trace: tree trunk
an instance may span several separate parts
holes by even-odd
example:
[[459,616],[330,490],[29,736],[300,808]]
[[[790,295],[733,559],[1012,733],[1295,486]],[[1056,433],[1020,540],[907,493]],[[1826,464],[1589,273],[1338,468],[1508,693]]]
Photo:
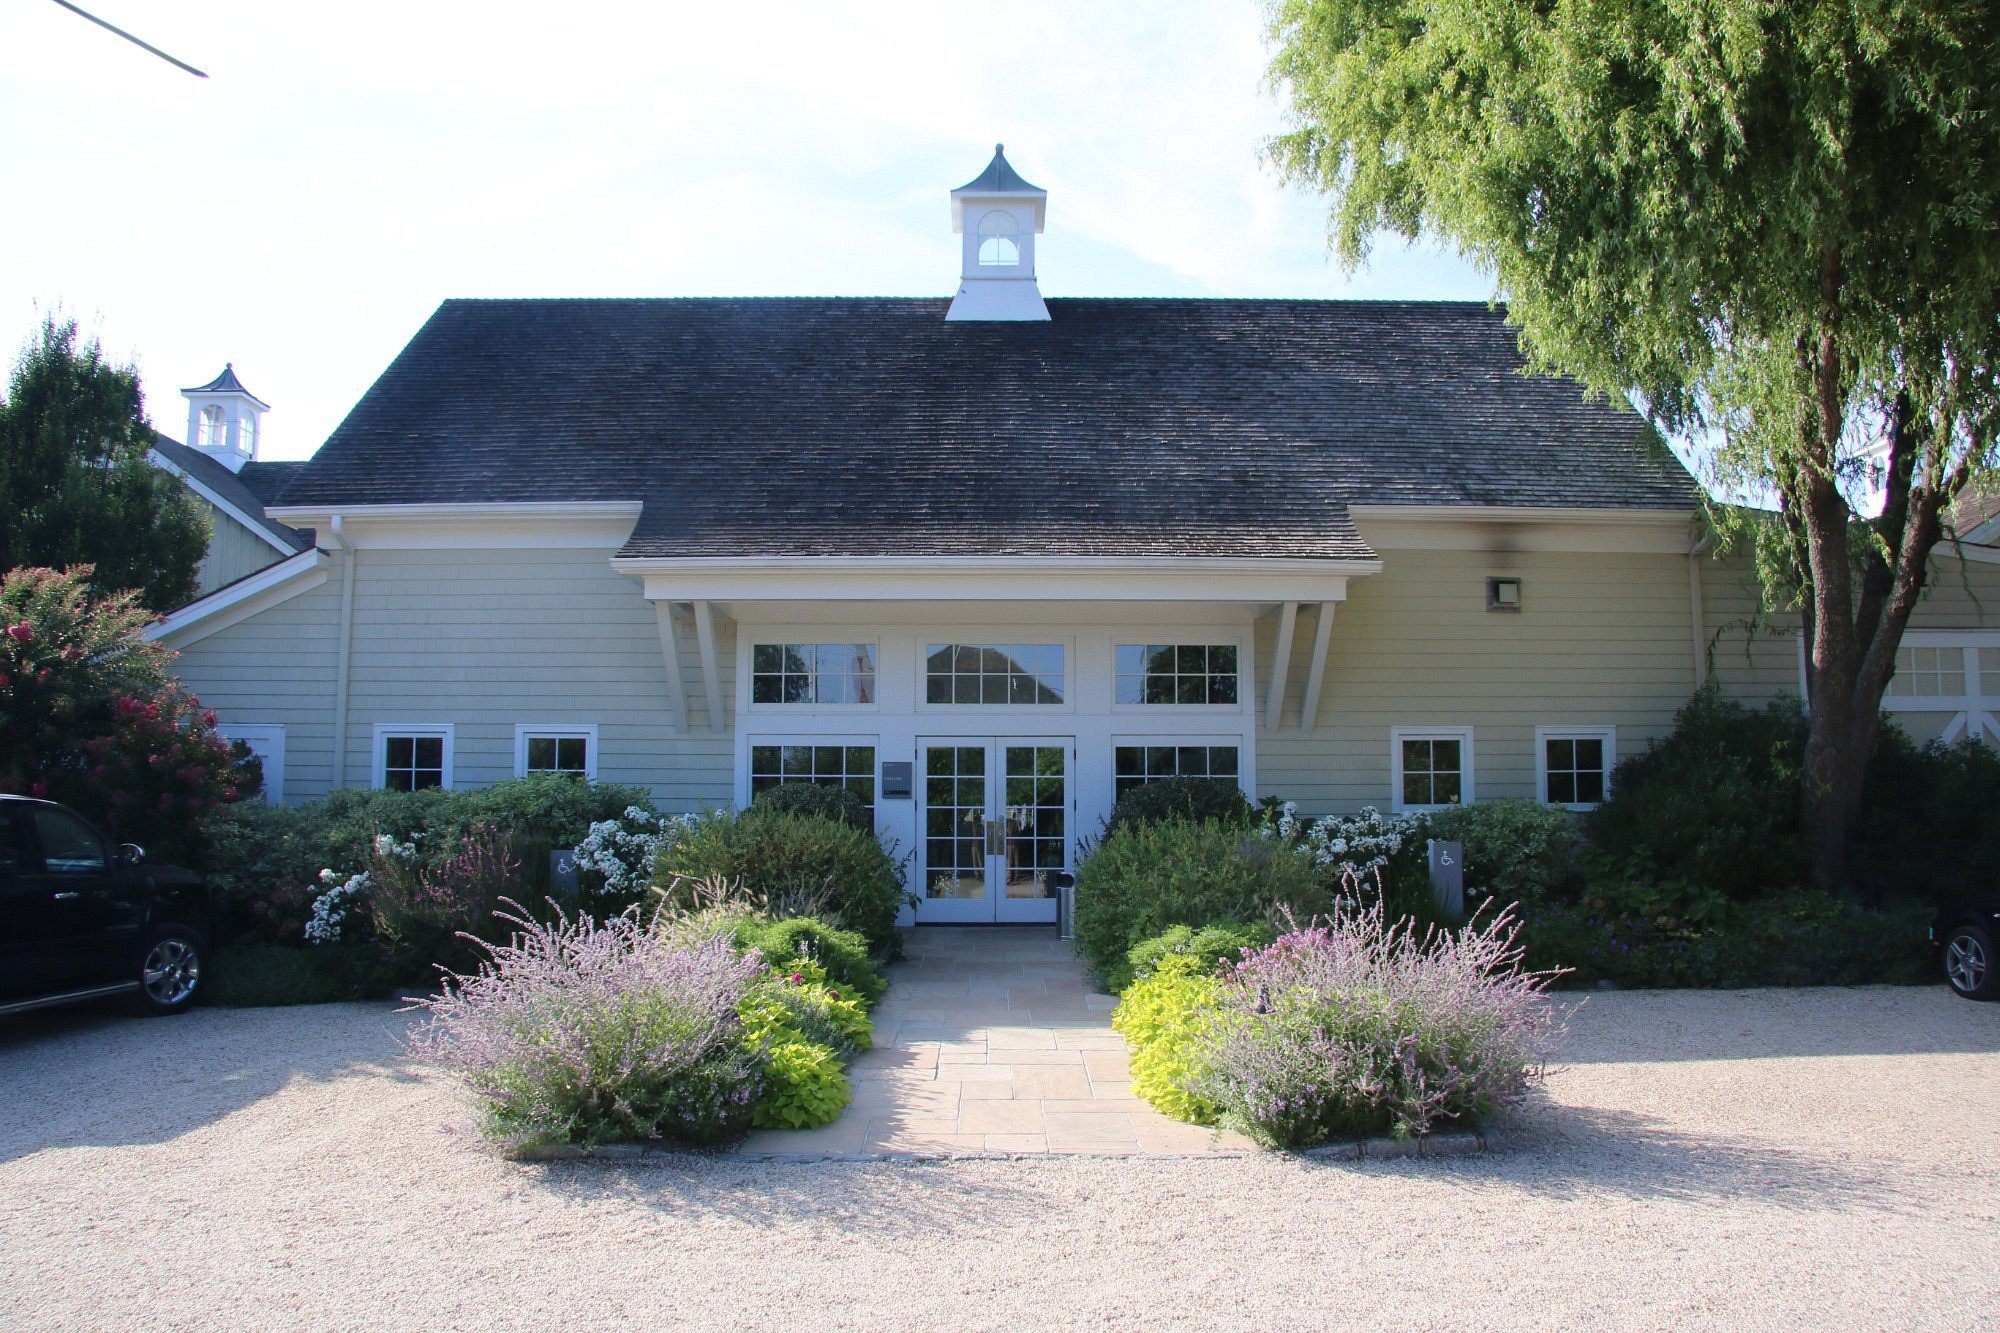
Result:
[[1846,699],[1832,700],[1824,689],[1813,697],[1811,712],[1812,726],[1806,749],[1802,791],[1801,829],[1805,843],[1807,884],[1812,889],[1833,896],[1851,896],[1858,890],[1852,873],[1851,852],[1862,812],[1863,785],[1877,730],[1872,709],[1863,710],[1870,721],[1857,725],[1851,710],[1855,692],[1850,684]]

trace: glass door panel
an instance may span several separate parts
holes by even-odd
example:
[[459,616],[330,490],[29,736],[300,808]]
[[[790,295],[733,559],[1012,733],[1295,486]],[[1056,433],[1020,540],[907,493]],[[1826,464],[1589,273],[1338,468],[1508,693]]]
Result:
[[928,900],[984,900],[987,896],[986,836],[988,747],[984,744],[926,745],[924,761],[925,878],[924,897]]
[[919,922],[1049,922],[1055,919],[1056,902],[1049,874],[1067,869],[1071,796],[1068,781],[1072,744],[1069,740],[998,740],[953,738],[919,743],[922,772],[922,898],[917,911]]

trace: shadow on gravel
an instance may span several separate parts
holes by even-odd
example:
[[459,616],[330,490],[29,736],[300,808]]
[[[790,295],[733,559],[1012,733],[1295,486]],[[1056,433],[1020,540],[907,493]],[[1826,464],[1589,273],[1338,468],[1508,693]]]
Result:
[[[1796,1211],[1857,1210],[1904,1215],[1934,1214],[1938,1199],[1937,1184],[1910,1174],[1906,1166],[1888,1170],[1795,1148],[1681,1131],[1656,1118],[1621,1110],[1560,1105],[1537,1098],[1495,1126],[1502,1146],[1499,1152],[1410,1165],[1439,1171],[1440,1179],[1497,1184],[1542,1198],[1600,1200],[1610,1195],[1635,1200],[1722,1205],[1744,1202]],[[1310,1166],[1353,1170],[1355,1163],[1311,1161]]]
[[1563,1065],[1790,1058],[2000,1053],[2000,1005],[1964,1001],[1941,984],[1927,987],[1871,987],[1708,991],[1629,991],[1558,994],[1558,999],[1574,1006],[1557,1062]]
[[199,1009],[167,1018],[140,1018],[89,1006],[35,1012],[0,1021],[0,1164],[48,1148],[162,1144],[227,1117],[297,1082],[357,1077],[408,1079],[397,1038],[406,1024],[387,1004],[339,1004],[300,1009]]
[[948,1162],[847,1163],[780,1163],[690,1154],[665,1154],[638,1164],[560,1163],[540,1168],[539,1187],[560,1198],[581,1202],[619,1201],[680,1219],[706,1214],[752,1225],[795,1225],[803,1221],[826,1226],[830,1234],[861,1233],[908,1237],[949,1221],[954,1229],[970,1227],[997,1235],[1047,1216],[1049,1198],[1034,1189],[962,1175]]

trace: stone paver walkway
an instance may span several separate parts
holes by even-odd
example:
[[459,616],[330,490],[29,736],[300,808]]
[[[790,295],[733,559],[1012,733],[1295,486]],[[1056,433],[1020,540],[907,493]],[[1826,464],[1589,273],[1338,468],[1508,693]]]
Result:
[[911,1155],[967,1154],[1228,1155],[1256,1151],[1249,1140],[1170,1120],[1130,1094],[1127,1045],[1109,1022],[1115,999],[1092,989],[1085,969],[1052,928],[923,927],[906,935],[906,960],[891,969],[891,989],[874,1014],[876,1048],[855,1062],[855,1101],[839,1121],[816,1131],[754,1133],[740,1149],[746,1154]]

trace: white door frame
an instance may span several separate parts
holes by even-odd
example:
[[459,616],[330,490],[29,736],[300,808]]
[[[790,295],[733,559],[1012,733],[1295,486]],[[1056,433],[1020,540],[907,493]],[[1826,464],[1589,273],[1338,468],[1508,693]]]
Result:
[[1078,802],[1075,783],[1076,741],[1070,736],[1025,735],[966,736],[929,734],[918,737],[913,785],[918,833],[914,854],[919,902],[916,911],[917,924],[1053,924],[1056,919],[1056,897],[1012,898],[1006,894],[1007,865],[1006,834],[990,835],[983,859],[985,892],[981,898],[931,898],[926,891],[930,882],[928,823],[928,755],[932,748],[976,748],[984,751],[984,821],[1003,830],[1008,822],[1006,751],[1018,747],[1060,747],[1063,753],[1063,872],[1073,868]]

